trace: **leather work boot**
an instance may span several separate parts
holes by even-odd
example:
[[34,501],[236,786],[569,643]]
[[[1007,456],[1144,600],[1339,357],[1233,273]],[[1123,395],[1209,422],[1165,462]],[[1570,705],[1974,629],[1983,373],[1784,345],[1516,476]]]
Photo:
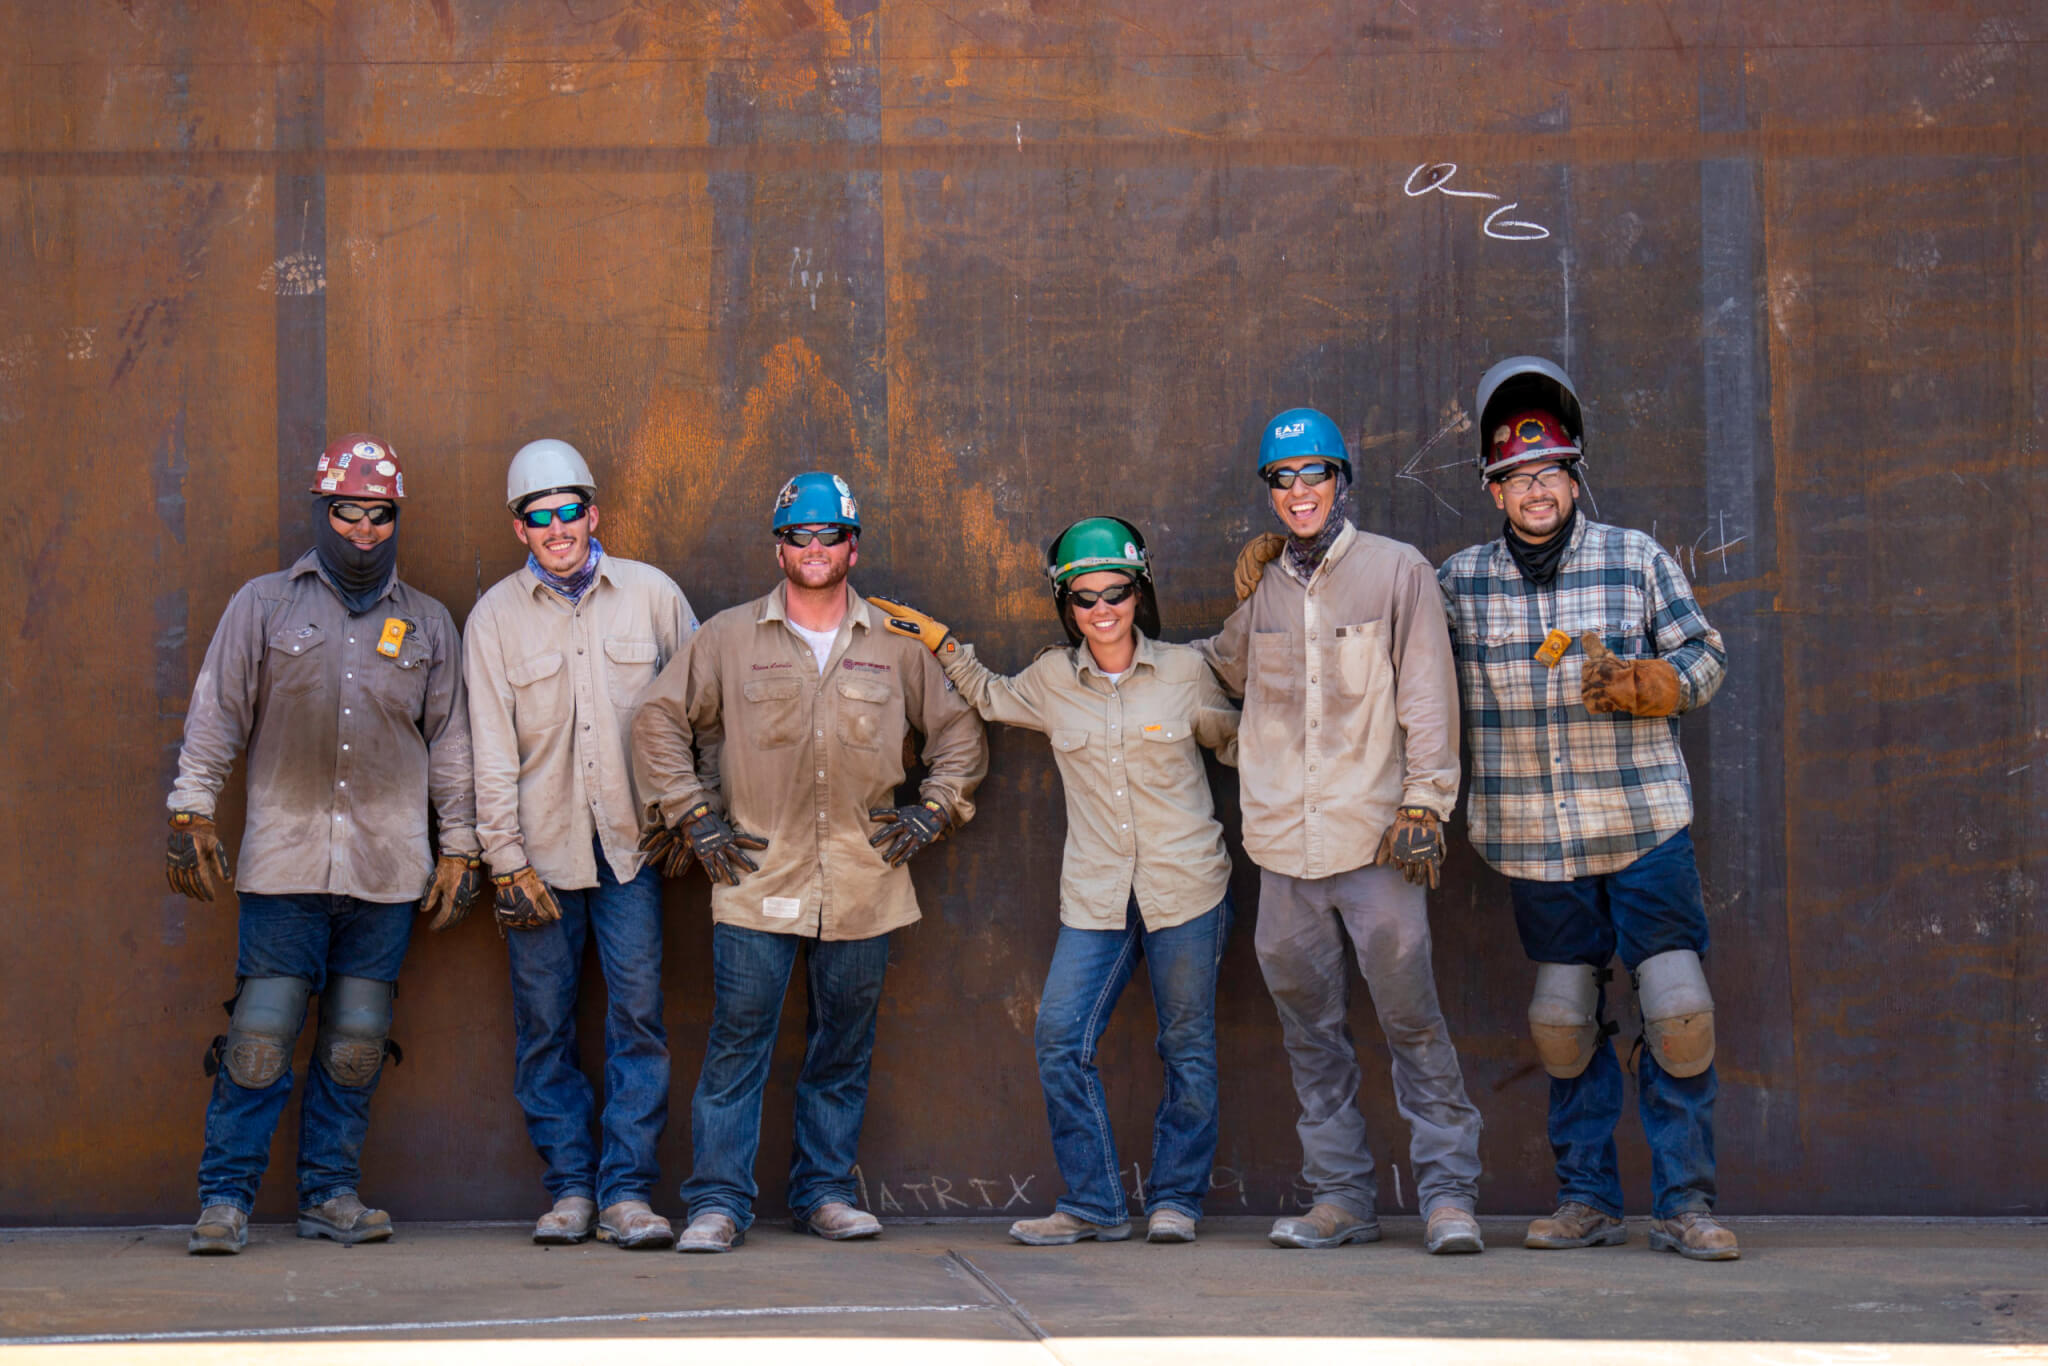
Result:
[[1668,1219],[1653,1219],[1650,1226],[1649,1241],[1651,1249],[1671,1251],[1693,1260],[1711,1261],[1740,1259],[1740,1251],[1736,1235],[1718,1222],[1710,1212],[1702,1210],[1681,1211]]
[[1427,1252],[1434,1255],[1469,1254],[1483,1253],[1485,1249],[1480,1229],[1472,1212],[1456,1206],[1444,1205],[1433,1210],[1427,1218],[1425,1242]]
[[571,1245],[583,1242],[591,1236],[596,1209],[592,1199],[580,1196],[566,1196],[557,1200],[552,1208],[537,1220],[532,1237],[534,1243],[544,1245]]
[[1379,1241],[1381,1233],[1376,1217],[1362,1219],[1339,1205],[1319,1202],[1302,1215],[1281,1218],[1275,1222],[1269,1234],[1269,1241],[1280,1248],[1327,1249],[1354,1242],[1367,1243]]
[[188,1239],[188,1253],[195,1255],[236,1255],[246,1246],[248,1215],[230,1204],[207,1205],[201,1212]]
[[599,1241],[610,1243],[627,1250],[666,1249],[673,1245],[675,1238],[672,1226],[666,1218],[654,1212],[644,1200],[619,1201],[604,1209],[599,1218],[597,1237]]
[[875,1215],[855,1208],[844,1202],[834,1200],[823,1203],[807,1217],[793,1219],[793,1226],[797,1232],[808,1231],[828,1240],[842,1241],[876,1237],[883,1229]]
[[315,1207],[300,1209],[297,1222],[297,1236],[301,1238],[328,1238],[346,1245],[387,1240],[393,1236],[393,1224],[387,1212],[366,1207],[354,1191],[346,1191]]
[[1191,1243],[1197,1240],[1196,1221],[1183,1212],[1170,1207],[1160,1207],[1151,1213],[1148,1220],[1147,1241],[1151,1243]]
[[1046,1217],[1020,1220],[1012,1224],[1008,1234],[1018,1242],[1033,1246],[1067,1245],[1090,1239],[1105,1242],[1123,1241],[1130,1237],[1131,1229],[1128,1221],[1112,1225],[1097,1224],[1064,1211],[1057,1211]]
[[725,1253],[741,1245],[745,1236],[731,1216],[722,1211],[708,1211],[693,1218],[675,1241],[675,1251],[679,1253]]
[[1578,1201],[1564,1201],[1553,1215],[1531,1221],[1523,1244],[1530,1249],[1567,1249],[1622,1244],[1628,1239],[1625,1221]]

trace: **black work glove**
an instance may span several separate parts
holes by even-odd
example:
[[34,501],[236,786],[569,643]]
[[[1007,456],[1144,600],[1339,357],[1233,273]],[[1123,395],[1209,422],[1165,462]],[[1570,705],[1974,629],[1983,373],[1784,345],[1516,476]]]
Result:
[[532,866],[523,866],[513,872],[494,877],[496,920],[501,930],[528,930],[561,920],[561,908]]
[[483,863],[480,857],[443,853],[438,857],[432,877],[419,905],[419,914],[430,916],[429,928],[436,931],[445,930],[463,919],[481,892],[484,879]]
[[734,828],[705,801],[685,814],[679,825],[697,859],[702,863],[713,882],[736,887],[747,872],[758,871],[759,866],[744,852],[766,850],[768,842]]
[[679,824],[676,828],[657,825],[644,833],[638,847],[663,878],[676,878],[682,876],[696,856],[688,838]]
[[1392,861],[1408,883],[1437,889],[1445,848],[1440,820],[1434,812],[1424,807],[1406,806],[1398,808],[1395,822],[1384,835],[1379,850],[1378,861]]
[[881,851],[886,862],[895,867],[900,867],[916,854],[942,837],[948,829],[948,816],[937,802],[927,799],[917,804],[893,808],[876,808],[869,811],[869,818],[884,827],[870,837],[869,844]]
[[192,899],[211,902],[233,887],[233,877],[213,820],[209,817],[190,812],[176,812],[169,817],[170,831],[167,840],[167,880],[172,890]]

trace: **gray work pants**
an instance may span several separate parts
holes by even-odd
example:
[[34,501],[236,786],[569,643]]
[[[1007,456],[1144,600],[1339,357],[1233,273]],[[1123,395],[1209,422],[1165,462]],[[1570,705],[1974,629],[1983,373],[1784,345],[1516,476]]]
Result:
[[1296,1127],[1303,1147],[1303,1177],[1318,1201],[1336,1204],[1363,1218],[1375,1215],[1374,1164],[1357,1098],[1363,1076],[1347,1017],[1350,978],[1344,936],[1351,940],[1391,1054],[1395,1105],[1411,1127],[1410,1155],[1419,1208],[1426,1214],[1441,1205],[1476,1208],[1481,1116],[1466,1094],[1456,1053],[1438,1002],[1424,889],[1406,883],[1394,866],[1381,864],[1311,881],[1263,870],[1254,947],[1279,1014],[1301,1113]]

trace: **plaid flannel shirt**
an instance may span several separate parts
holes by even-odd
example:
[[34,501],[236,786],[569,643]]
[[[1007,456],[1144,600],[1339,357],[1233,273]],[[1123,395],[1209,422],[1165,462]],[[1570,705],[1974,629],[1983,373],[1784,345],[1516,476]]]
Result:
[[[1662,658],[1677,670],[1681,713],[1708,702],[1724,677],[1725,651],[1721,637],[1707,622],[1676,562],[1648,535],[1579,518],[1553,584],[1540,589],[1524,578],[1502,538],[1458,552],[1439,569],[1461,690],[1469,767],[1468,830],[1473,845],[1491,866],[1510,877],[1552,882],[1617,871],[1691,823],[1690,778],[1679,747],[1679,720],[1589,713],[1581,702],[1582,634],[1594,631],[1620,659]],[[1571,637],[1569,650],[1552,669],[1533,657],[1554,627]]]

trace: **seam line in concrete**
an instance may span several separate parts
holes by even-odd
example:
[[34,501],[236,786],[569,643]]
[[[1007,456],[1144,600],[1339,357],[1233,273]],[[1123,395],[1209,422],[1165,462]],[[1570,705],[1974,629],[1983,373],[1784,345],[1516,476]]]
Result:
[[947,1256],[999,1303],[988,1307],[1005,1309],[1025,1332],[1057,1361],[1061,1359],[1051,1345],[1049,1336],[1032,1315],[992,1277],[959,1251],[948,1248]]

